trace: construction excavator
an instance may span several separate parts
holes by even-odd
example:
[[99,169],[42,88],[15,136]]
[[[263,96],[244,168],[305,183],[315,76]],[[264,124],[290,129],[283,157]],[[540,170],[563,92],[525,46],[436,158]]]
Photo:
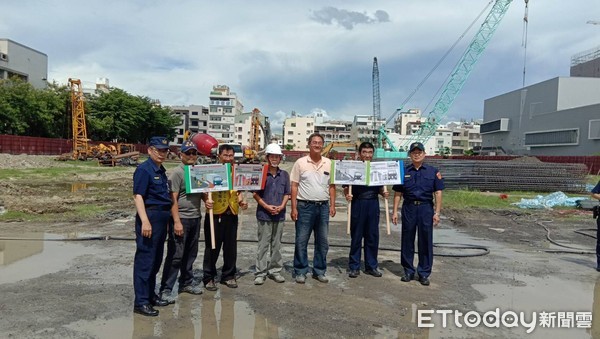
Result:
[[262,126],[260,120],[260,111],[258,108],[254,108],[252,112],[251,119],[250,142],[248,147],[244,149],[244,162],[249,163],[259,163],[260,141],[261,128]]
[[358,147],[360,144],[360,142],[353,143],[351,142],[331,142],[325,146],[321,151],[321,155],[327,157],[331,151],[335,148],[340,148],[342,147],[347,148],[343,151],[348,152],[353,152],[357,151]]

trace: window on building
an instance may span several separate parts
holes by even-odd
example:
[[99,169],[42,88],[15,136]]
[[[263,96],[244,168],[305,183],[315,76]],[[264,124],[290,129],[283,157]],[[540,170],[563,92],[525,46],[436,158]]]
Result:
[[197,120],[193,120],[192,122],[191,120],[191,125],[194,126],[198,126],[198,121]]
[[293,135],[293,131],[288,131],[287,134],[289,135]]
[[590,120],[589,123],[589,129],[588,138],[591,139],[600,139],[600,120]]
[[192,115],[195,116],[199,115],[198,114],[198,112],[196,111],[192,111]]
[[567,129],[563,130],[542,131],[538,132],[525,132],[525,146],[535,147],[536,146],[553,146],[576,145],[578,144],[579,133],[579,129]]
[[217,112],[217,107],[215,107],[211,106],[210,108],[210,112]]
[[183,144],[183,138],[178,138],[177,141],[178,144]]
[[296,127],[296,123],[291,123],[291,127]]

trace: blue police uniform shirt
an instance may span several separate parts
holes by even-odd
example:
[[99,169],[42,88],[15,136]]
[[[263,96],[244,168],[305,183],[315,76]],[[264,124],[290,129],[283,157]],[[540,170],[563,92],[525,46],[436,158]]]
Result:
[[159,168],[149,157],[148,160],[139,165],[135,171],[133,177],[133,194],[135,195],[140,194],[144,199],[145,206],[152,205],[171,205],[171,199],[169,193],[168,180],[165,168],[161,165]]
[[394,191],[403,193],[404,202],[417,201],[433,201],[433,193],[444,189],[444,183],[443,179],[436,168],[432,166],[424,164],[417,170],[412,163],[405,167],[404,185],[394,185],[393,188]]
[[592,189],[591,193],[597,194],[600,193],[600,180],[597,185]]
[[[267,174],[267,178],[265,184],[265,189],[256,192],[263,200],[266,204],[279,206],[283,200],[283,196],[291,194],[290,181],[289,175],[285,170],[278,169],[276,174],[274,177],[269,171]],[[276,215],[272,215],[263,208],[262,206],[258,205],[256,213],[257,219],[261,221],[284,221],[286,210],[285,206],[280,213]]]

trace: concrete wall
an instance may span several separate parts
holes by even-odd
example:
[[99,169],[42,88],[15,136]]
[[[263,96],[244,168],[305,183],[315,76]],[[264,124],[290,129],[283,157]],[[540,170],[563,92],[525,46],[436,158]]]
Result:
[[47,84],[48,64],[48,59],[47,55],[28,47],[8,39],[0,39],[0,53],[6,56],[6,60],[0,58],[0,78],[7,78],[12,73],[20,75],[36,88],[46,88]]
[[[528,155],[592,155],[600,152],[600,139],[589,139],[589,130],[590,120],[600,119],[600,78],[570,78],[558,77],[489,99],[484,102],[484,123],[504,118],[509,118],[508,132],[499,132],[482,135],[482,147],[502,147],[507,154]],[[575,145],[534,146],[525,145],[526,133],[558,130],[577,129],[579,136]]]

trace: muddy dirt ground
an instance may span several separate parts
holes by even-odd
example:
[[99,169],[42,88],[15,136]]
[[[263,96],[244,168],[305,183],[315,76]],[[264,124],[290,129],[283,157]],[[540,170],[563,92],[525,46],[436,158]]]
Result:
[[[591,338],[597,335],[596,320],[548,329],[540,325],[528,335],[525,326],[490,328],[481,325],[472,328],[451,323],[444,327],[439,318],[433,318],[433,328],[418,328],[416,310],[448,310],[484,312],[498,308],[502,311],[531,312],[592,312],[600,298],[594,255],[567,253],[593,251],[595,240],[573,231],[595,227],[590,213],[574,210],[535,211],[510,209],[498,210],[476,209],[444,210],[441,226],[434,233],[435,243],[475,245],[489,250],[489,254],[481,256],[481,249],[437,247],[430,287],[424,287],[417,282],[401,283],[402,270],[399,255],[400,228],[392,224],[390,236],[386,234],[383,203],[381,207],[380,267],[384,277],[376,278],[362,273],[356,280],[346,276],[349,237],[346,233],[347,208],[338,189],[337,215],[330,222],[328,265],[329,285],[310,279],[303,285],[294,284],[292,274],[294,227],[288,220],[283,233],[286,283],[278,284],[270,280],[261,286],[253,286],[256,245],[255,203],[248,193],[251,208],[243,214],[238,250],[239,288],[231,290],[222,284],[217,292],[206,291],[200,296],[181,294],[174,305],[161,308],[159,318],[146,318],[133,314],[132,262],[135,248],[133,228],[134,208],[131,197],[133,168],[107,168],[101,172],[84,167],[72,172],[72,165],[56,162],[50,157],[13,156],[1,155],[0,160],[0,197],[5,211],[20,212],[0,223],[0,338],[137,338],[160,337],[196,338],[297,337],[447,338],[516,337],[549,338]],[[27,178],[9,174],[22,168],[33,169],[55,167],[70,174],[41,179],[34,172]],[[203,242],[195,267],[200,280]],[[547,239],[548,231],[551,239],[572,249],[553,244]]]

